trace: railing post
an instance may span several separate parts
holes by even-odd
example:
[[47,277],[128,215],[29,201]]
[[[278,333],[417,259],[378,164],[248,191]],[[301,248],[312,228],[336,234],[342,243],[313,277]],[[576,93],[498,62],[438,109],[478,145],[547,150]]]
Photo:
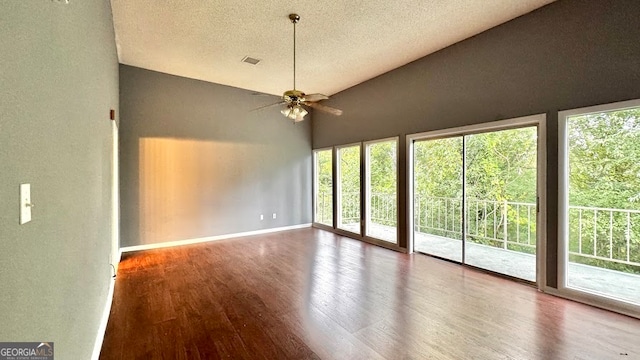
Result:
[[520,204],[518,203],[516,203],[516,243],[520,244]]
[[613,212],[612,210],[608,211],[610,212],[609,227],[610,225],[609,234],[609,258],[612,259],[613,259]]
[[498,201],[494,201],[493,204],[493,228],[494,226],[493,232],[493,236],[495,239],[499,239],[497,234],[499,230],[499,222],[502,220],[497,220],[497,214],[499,213],[502,219],[503,212],[499,208],[500,204]]
[[631,256],[630,252],[631,248],[631,214],[628,210],[627,213],[627,229],[626,233],[627,243],[627,262],[631,261]]
[[322,196],[320,216],[320,223],[324,223],[325,221],[324,215],[325,205],[325,194],[323,191]]
[[446,198],[443,199],[444,205],[444,228],[445,234],[448,229],[448,199]]
[[485,200],[483,200],[483,220],[484,224],[483,235],[486,239],[487,233],[487,201]]
[[630,212],[627,211],[627,222],[626,241],[626,252],[627,262],[630,262],[630,247],[631,233],[631,229]]
[[[581,254],[582,254],[582,207],[581,209],[580,207],[578,217],[579,215],[578,228],[578,253]],[[570,212],[571,208],[570,207],[568,211],[568,212],[570,216]]]
[[[421,232],[421,225],[420,227],[421,221],[421,208],[420,201],[421,199],[419,194],[418,194],[415,199],[417,204],[417,224],[414,225],[417,225],[417,231],[420,232]],[[414,227],[414,231],[416,230]]]
[[503,248],[506,250],[508,247],[507,239],[508,235],[507,222],[507,203],[506,198],[503,203],[504,209],[503,207],[504,224],[504,228],[503,226],[504,231]]
[[594,222],[593,241],[593,256],[597,256],[597,211],[599,210],[595,209],[594,210]]
[[477,235],[479,231],[479,227],[478,225],[479,221],[478,217],[479,209],[478,205],[478,201],[476,199],[475,204],[474,222],[475,224],[475,235]]
[[531,206],[528,205],[527,208],[527,244],[530,245],[531,245]]

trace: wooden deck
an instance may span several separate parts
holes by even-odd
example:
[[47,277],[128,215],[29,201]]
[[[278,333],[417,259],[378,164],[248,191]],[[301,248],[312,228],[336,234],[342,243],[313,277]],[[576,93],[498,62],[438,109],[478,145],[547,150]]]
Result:
[[172,248],[125,254],[118,273],[113,304],[101,355],[101,359],[423,359],[640,359],[640,320],[613,313],[538,292],[535,288],[427,256],[402,254],[316,229],[301,229],[286,232]]
[[[640,275],[621,272],[575,263],[569,263],[569,286],[610,296],[630,302],[640,303]],[[536,282],[536,256],[505,249],[468,242],[465,255],[466,263],[473,266],[533,282]],[[415,233],[415,250],[461,262],[461,241],[422,233]]]
[[[640,275],[627,273],[576,263],[569,263],[568,278],[571,287],[605,295],[629,302],[640,304]],[[533,255],[475,243],[467,241],[465,257],[466,264],[487,270],[532,282],[536,282],[536,257]],[[460,240],[423,233],[416,232],[414,237],[415,243],[413,250],[462,263],[462,244]],[[396,228],[373,223],[370,228],[370,235],[383,240],[395,240]],[[359,225],[355,226],[344,226],[344,230],[359,231]]]

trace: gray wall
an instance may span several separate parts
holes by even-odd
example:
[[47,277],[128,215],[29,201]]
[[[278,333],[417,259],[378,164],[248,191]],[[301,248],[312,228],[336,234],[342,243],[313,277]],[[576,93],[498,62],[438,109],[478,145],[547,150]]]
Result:
[[[313,126],[313,147],[318,148],[399,135],[401,140],[400,165],[400,224],[406,224],[406,172],[405,135],[420,132],[486,122],[540,113],[547,113],[547,148],[548,251],[549,285],[556,287],[557,237],[557,111],[567,109],[630,99],[640,97],[640,4],[635,0],[596,1],[585,0],[562,0],[547,6],[335,95],[327,104],[343,109],[345,114],[339,119],[315,111]],[[406,226],[401,226],[401,245],[406,246]]]
[[[294,124],[281,115],[278,107],[251,112],[255,107],[279,101],[277,97],[255,95],[249,91],[165,74],[128,66],[120,65],[120,102],[122,111],[120,143],[122,247],[191,239],[301,224],[311,222],[311,197],[312,175],[310,121]],[[277,218],[271,219],[275,211]]]
[[[111,234],[111,172],[112,136],[109,109],[118,109],[118,68],[110,4],[108,0],[98,1],[73,1],[68,5],[53,1],[0,1],[0,141],[0,285],[0,341],[55,341],[56,359],[89,359],[107,298],[111,269],[109,265]],[[19,183],[32,183],[33,221],[19,226]]]

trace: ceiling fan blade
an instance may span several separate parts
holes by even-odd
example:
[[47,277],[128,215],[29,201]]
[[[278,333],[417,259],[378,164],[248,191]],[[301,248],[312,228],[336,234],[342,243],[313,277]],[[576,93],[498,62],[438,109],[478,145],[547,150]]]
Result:
[[255,108],[251,110],[252,112],[255,111],[271,107],[275,106],[280,105],[286,104],[286,102],[281,100],[279,102],[266,105],[256,108]]
[[318,110],[337,116],[340,116],[343,112],[342,110],[323,105],[317,103],[311,102],[306,102],[305,100],[304,105],[305,105]]
[[329,99],[329,96],[327,96],[323,94],[316,93],[314,94],[308,94],[304,96],[304,100],[307,102],[315,102]]

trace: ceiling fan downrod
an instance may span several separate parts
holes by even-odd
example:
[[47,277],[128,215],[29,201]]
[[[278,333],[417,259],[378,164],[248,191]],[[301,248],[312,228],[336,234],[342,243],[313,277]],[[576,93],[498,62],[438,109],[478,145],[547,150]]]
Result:
[[289,18],[293,24],[294,31],[293,32],[293,90],[296,90],[296,25],[299,21],[301,17],[297,14],[293,13],[289,15]]

